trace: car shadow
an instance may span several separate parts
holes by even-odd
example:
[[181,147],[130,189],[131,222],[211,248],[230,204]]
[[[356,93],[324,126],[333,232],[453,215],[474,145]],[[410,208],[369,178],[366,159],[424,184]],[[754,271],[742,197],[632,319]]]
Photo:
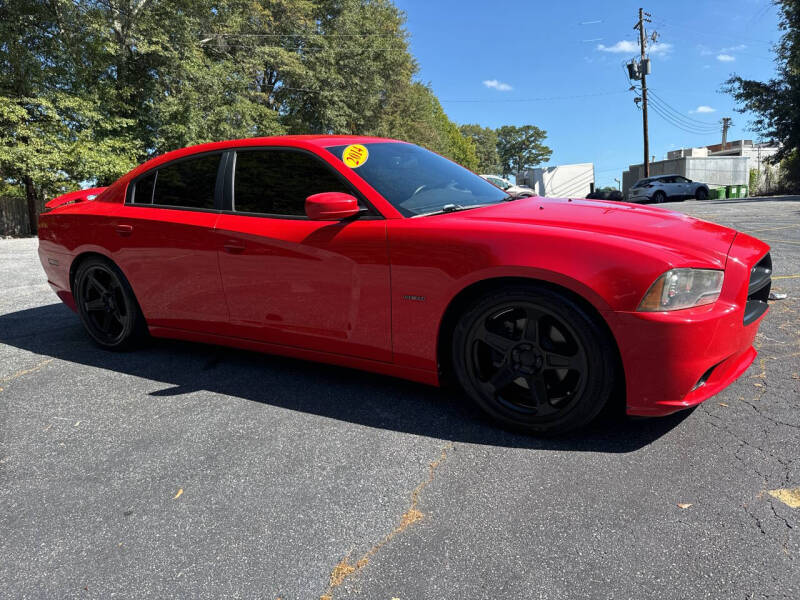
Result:
[[154,402],[202,390],[372,427],[453,441],[499,446],[548,450],[626,453],[642,448],[673,429],[687,417],[688,411],[658,419],[628,419],[618,411],[609,410],[587,428],[575,433],[555,438],[537,438],[503,430],[488,422],[476,408],[460,394],[394,378],[338,367],[222,347],[158,339],[135,352],[109,352],[96,347],[85,334],[76,315],[62,304],[53,304],[0,315],[0,343],[68,362],[94,367],[163,383],[164,387],[148,394]]

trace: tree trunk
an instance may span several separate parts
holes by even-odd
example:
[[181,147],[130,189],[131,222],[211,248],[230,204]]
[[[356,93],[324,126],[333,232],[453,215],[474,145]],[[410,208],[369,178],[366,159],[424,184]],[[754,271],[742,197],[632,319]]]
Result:
[[29,220],[29,231],[32,235],[36,235],[38,230],[38,199],[35,187],[33,181],[29,176],[25,176],[24,181],[26,193],[27,205],[27,209]]

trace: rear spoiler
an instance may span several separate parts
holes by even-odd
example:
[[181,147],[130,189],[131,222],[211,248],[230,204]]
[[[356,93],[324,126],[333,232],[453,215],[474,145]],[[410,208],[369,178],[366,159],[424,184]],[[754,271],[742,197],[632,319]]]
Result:
[[62,195],[51,200],[45,204],[45,208],[49,210],[65,205],[89,201],[93,199],[107,188],[105,187],[97,187],[73,192]]

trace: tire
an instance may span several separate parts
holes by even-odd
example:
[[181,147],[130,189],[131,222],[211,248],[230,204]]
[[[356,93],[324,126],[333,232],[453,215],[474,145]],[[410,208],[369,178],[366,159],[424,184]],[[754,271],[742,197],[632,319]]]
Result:
[[667,198],[666,194],[662,191],[656,191],[653,196],[652,198],[653,202],[657,203],[661,203],[665,202]]
[[700,201],[705,200],[708,198],[708,190],[705,188],[700,188],[696,189],[695,195],[695,199]]
[[479,298],[466,308],[454,330],[452,351],[453,371],[460,386],[477,405],[501,426],[530,434],[555,435],[584,426],[597,416],[609,398],[614,381],[616,351],[604,330],[582,307],[565,295],[534,284],[504,288]]
[[94,342],[103,348],[110,350],[124,350],[133,348],[147,336],[146,324],[137,301],[127,280],[117,266],[104,258],[93,257],[85,260],[79,265],[74,279],[73,292],[80,319],[85,329]]

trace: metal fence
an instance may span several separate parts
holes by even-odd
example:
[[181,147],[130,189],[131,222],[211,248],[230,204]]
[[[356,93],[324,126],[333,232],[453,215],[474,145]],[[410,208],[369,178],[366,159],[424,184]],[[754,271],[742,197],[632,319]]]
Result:
[[[23,236],[30,235],[30,227],[27,208],[27,200],[23,197],[0,197],[0,236]],[[44,199],[38,203],[37,210],[38,215],[44,210]]]

